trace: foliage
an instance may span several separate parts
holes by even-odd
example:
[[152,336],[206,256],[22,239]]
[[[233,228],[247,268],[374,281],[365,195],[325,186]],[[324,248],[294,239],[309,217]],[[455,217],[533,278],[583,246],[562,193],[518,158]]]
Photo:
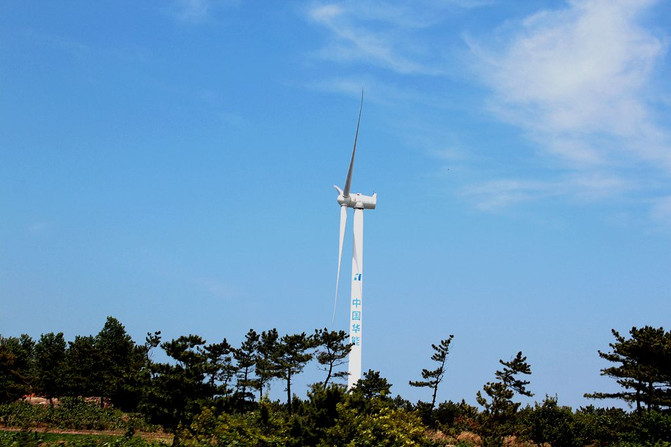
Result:
[[292,411],[292,394],[291,389],[292,379],[295,375],[300,373],[308,362],[312,359],[312,355],[309,351],[314,345],[314,339],[307,336],[304,332],[299,334],[284,335],[276,346],[270,357],[270,369],[272,372],[272,377],[276,377],[282,379],[286,382],[287,400],[287,405],[290,415]]
[[436,352],[431,356],[431,360],[437,362],[438,366],[436,369],[432,370],[423,369],[421,373],[423,381],[409,381],[409,385],[416,387],[429,387],[433,390],[431,405],[430,407],[432,410],[435,406],[438,386],[442,381],[445,373],[445,365],[447,356],[449,352],[449,347],[454,335],[450,335],[447,339],[441,340],[440,345],[431,344],[432,348]]
[[35,343],[30,336],[23,334],[19,337],[9,337],[7,338],[0,336],[0,403],[10,402],[29,392],[32,377],[34,352]]
[[632,429],[623,434],[622,438],[626,441],[634,443],[659,443],[663,441],[671,442],[671,414],[653,410],[642,413],[634,414],[630,416]]
[[540,404],[536,403],[533,407],[528,407],[520,411],[519,420],[519,425],[527,428],[529,438],[538,444],[548,443],[554,446],[578,447],[585,445],[585,440],[576,432],[573,411],[568,407],[559,407],[557,398],[546,396],[545,400]]
[[587,441],[597,441],[603,445],[610,445],[616,443],[619,439],[621,433],[630,430],[629,417],[627,413],[623,410],[618,408],[598,408],[591,406],[583,407],[574,413],[574,428],[576,435]]
[[210,344],[203,347],[206,361],[205,368],[206,381],[212,395],[228,395],[231,391],[229,388],[229,384],[232,379],[237,373],[238,369],[233,362],[233,354],[234,350],[227,340],[224,338],[222,342]]
[[256,361],[256,384],[259,394],[259,401],[262,400],[264,387],[276,374],[273,358],[278,349],[279,337],[279,333],[275,328],[267,331],[262,332],[258,343]]
[[35,347],[34,354],[35,358],[34,363],[34,380],[33,384],[36,392],[40,393],[50,399],[64,394],[67,388],[66,375],[66,344],[62,331],[56,334],[52,332],[41,336]]
[[531,375],[531,369],[521,351],[509,362],[498,360],[505,367],[501,370],[496,371],[495,375],[498,381],[485,383],[483,390],[490,400],[487,400],[479,390],[475,399],[485,409],[481,417],[482,425],[481,429],[485,437],[485,443],[493,445],[499,445],[505,435],[519,434],[519,430],[515,427],[516,413],[521,403],[511,401],[516,393],[525,396],[534,395],[525,388],[530,382],[516,377],[520,374]]
[[[499,362],[503,366],[476,396],[482,410],[463,401],[436,403],[437,388],[443,379],[452,336],[432,346],[437,369],[422,369],[422,380],[410,382],[433,390],[432,403],[412,403],[400,396],[391,397],[391,385],[378,371],[368,370],[349,392],[334,380],[347,374],[336,367],[342,365],[350,348],[345,331],[316,330],[313,335],[295,334],[280,336],[275,328],[259,333],[251,329],[237,349],[224,340],[213,344],[196,335],[183,336],[161,343],[160,332],[149,333],[144,345],[135,345],[119,321],[109,316],[102,330],[95,336],[77,336],[68,344],[61,333],[43,334],[36,343],[28,336],[0,338],[0,403],[0,426],[23,429],[24,433],[0,434],[0,445],[53,445],[46,435],[24,432],[36,428],[125,431],[127,437],[61,439],[61,445],[96,445],[145,446],[132,433],[158,429],[147,420],[175,433],[174,445],[254,445],[285,446],[370,445],[474,445],[631,446],[635,445],[667,447],[671,434],[671,414],[668,410],[669,370],[671,364],[669,334],[661,328],[632,328],[630,340],[616,334],[611,353],[599,355],[617,364],[601,371],[623,385],[623,391],[612,396],[637,404],[638,411],[629,412],[615,408],[586,407],[575,410],[558,404],[557,397],[547,397],[541,402],[521,408],[515,397],[532,395],[524,378],[532,371],[521,351],[512,360]],[[312,359],[327,373],[324,380],[312,385],[304,397],[293,393],[295,379]],[[283,380],[287,394],[286,403],[272,402],[262,395],[271,380]],[[31,391],[53,399],[53,405],[35,406],[15,399]],[[152,361],[152,350],[161,347],[170,359],[164,363]]]
[[498,380],[497,382],[489,382],[482,388],[490,399],[489,402],[478,390],[477,397],[477,402],[484,407],[486,413],[490,414],[497,417],[503,417],[515,413],[519,407],[519,403],[512,402],[515,393],[526,396],[534,395],[525,388],[530,382],[517,378],[518,373],[527,375],[531,374],[531,369],[521,351],[509,362],[498,360],[504,366],[503,370],[497,370],[495,375]]
[[138,437],[127,437],[103,435],[56,434],[52,433],[26,432],[6,432],[0,431],[0,445],[4,446],[19,447],[95,447],[165,447],[165,443],[148,441]]
[[617,393],[594,393],[585,396],[598,399],[607,398],[618,398],[628,402],[635,402],[637,411],[642,410],[642,404],[651,409],[667,408],[671,407],[671,331],[667,332],[662,328],[645,327],[639,329],[634,326],[630,331],[631,338],[626,339],[613,328],[612,332],[616,342],[610,344],[612,352],[598,352],[600,357],[619,365],[602,369],[602,374],[613,378],[624,390]]
[[417,412],[394,408],[392,400],[377,396],[367,401],[366,407],[361,405],[362,393],[346,393],[343,388],[333,385],[325,388],[320,384],[314,384],[306,401],[296,400],[291,414],[286,407],[264,400],[256,411],[239,414],[219,413],[213,408],[206,408],[194,419],[190,426],[179,432],[180,444],[187,446],[231,445],[300,446],[370,446],[435,445],[429,438]]
[[379,398],[387,398],[390,394],[391,385],[385,378],[381,377],[380,372],[378,371],[369,370],[363,374],[363,378],[358,381],[352,390],[352,394],[366,399]]
[[[263,411],[240,414],[233,414],[221,413],[217,415],[211,408],[205,408],[200,414],[195,417],[188,429],[182,429],[178,434],[181,445],[192,447],[217,445],[222,446],[286,446],[286,436],[283,435],[284,425],[275,412]],[[265,403],[262,408],[269,404]]]
[[348,355],[354,343],[345,343],[349,336],[345,331],[330,331],[325,328],[321,330],[316,330],[314,336],[315,344],[318,348],[316,356],[318,362],[327,373],[327,375],[323,383],[323,387],[327,388],[329,383],[332,378],[336,379],[346,377],[349,373],[345,371],[335,371],[335,369],[345,363]]
[[426,434],[426,429],[417,413],[383,406],[373,414],[364,414],[344,404],[339,404],[337,422],[326,434],[327,445],[368,446],[433,445]]
[[457,404],[451,401],[442,402],[430,412],[430,417],[424,420],[425,424],[438,427],[443,431],[451,434],[456,435],[462,432],[475,432],[479,430],[480,425],[478,421],[480,413],[476,407],[468,404],[463,400]]
[[21,374],[18,366],[16,357],[6,345],[4,340],[0,340],[0,404],[14,401],[26,393],[27,389],[26,380]]
[[201,337],[194,335],[188,335],[166,342],[161,345],[168,355],[175,360],[177,364],[165,363],[158,363],[152,364],[152,378],[146,394],[143,409],[149,416],[151,421],[162,425],[172,430],[176,429],[180,423],[187,423],[192,416],[199,413],[202,401],[213,393],[210,384],[205,382],[208,359],[204,348],[205,342]]
[[[423,424],[417,411],[405,409],[402,404],[397,406],[398,401],[390,398],[391,385],[378,371],[368,370],[349,393],[344,393],[337,387],[330,388],[332,397],[329,401],[331,412],[326,420],[330,423],[323,424],[320,445],[367,446],[427,445],[434,445],[427,435],[427,427]],[[313,403],[319,405],[319,399],[313,399]]]
[[110,397],[105,391],[103,372],[104,371],[102,354],[96,345],[95,337],[91,336],[76,336],[74,341],[70,342],[66,355],[65,379],[66,381],[66,394],[73,396],[81,395],[86,396]]
[[99,368],[96,372],[101,381],[101,397],[109,398],[114,405],[127,410],[131,410],[137,407],[140,397],[139,387],[143,386],[142,375],[142,370],[145,365],[146,350],[145,346],[137,346],[127,333],[123,325],[116,319],[108,316],[106,322],[101,330],[95,337],[94,343],[100,359],[98,364]]
[[233,351],[233,355],[238,365],[236,390],[243,400],[253,399],[253,395],[247,389],[258,388],[258,382],[252,378],[256,365],[260,338],[256,331],[250,329],[246,335],[244,340],[239,348]]
[[0,423],[7,427],[15,427],[24,429],[45,426],[62,429],[91,430],[128,430],[132,425],[133,429],[145,431],[156,431],[158,427],[149,425],[142,417],[125,414],[117,409],[104,409],[94,404],[89,404],[78,398],[62,398],[59,405],[33,405],[23,401],[0,405]]

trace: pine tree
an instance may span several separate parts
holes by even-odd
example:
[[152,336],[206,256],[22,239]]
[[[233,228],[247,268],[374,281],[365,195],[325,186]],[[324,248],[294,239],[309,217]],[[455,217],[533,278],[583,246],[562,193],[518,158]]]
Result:
[[127,408],[129,399],[129,385],[137,370],[140,366],[135,357],[141,353],[137,350],[134,342],[121,322],[114,317],[108,316],[102,329],[95,337],[95,347],[100,359],[98,374],[100,378],[100,387],[101,407],[104,403],[102,398],[108,398],[115,405]]
[[285,380],[286,384],[288,413],[292,414],[292,397],[291,386],[294,376],[300,373],[308,362],[312,359],[312,355],[308,350],[314,347],[314,340],[303,332],[299,334],[284,335],[281,339],[271,359],[273,366],[274,376],[279,378]]
[[36,392],[41,394],[47,398],[53,403],[53,398],[60,396],[65,392],[66,388],[65,372],[66,362],[66,343],[62,331],[56,334],[52,332],[46,334],[42,334],[39,340],[35,346],[34,383]]
[[515,413],[519,407],[520,403],[511,402],[515,393],[530,397],[534,395],[525,388],[531,382],[515,377],[519,374],[530,375],[531,369],[527,362],[527,358],[520,351],[511,361],[507,362],[500,360],[498,361],[504,366],[503,370],[496,371],[495,375],[498,380],[497,382],[489,382],[482,388],[492,401],[488,401],[478,390],[476,401],[485,408],[485,412],[497,416],[507,416]]
[[348,376],[347,371],[340,371],[334,372],[334,369],[343,364],[346,363],[346,359],[353,345],[352,343],[345,343],[349,335],[344,331],[329,331],[325,328],[321,330],[316,330],[314,336],[315,344],[318,348],[316,356],[318,362],[327,373],[327,375],[322,386],[326,389],[331,378],[339,378]]
[[19,398],[27,392],[26,379],[20,373],[16,355],[14,355],[8,347],[4,339],[0,338],[0,404],[11,403]]
[[230,391],[228,387],[230,381],[236,374],[238,370],[233,361],[233,348],[225,338],[222,342],[211,344],[204,346],[204,355],[207,363],[205,368],[206,380],[213,394],[224,395],[228,395]]
[[637,411],[641,411],[644,404],[648,410],[663,407],[671,407],[671,332],[667,332],[662,328],[645,327],[639,328],[633,327],[630,331],[631,338],[626,339],[613,328],[612,332],[616,341],[609,344],[613,351],[605,353],[598,350],[599,357],[619,365],[602,369],[601,374],[614,378],[625,390],[615,393],[598,393],[585,394],[586,397],[599,399],[606,398],[616,398],[635,403]]
[[276,372],[274,368],[275,364],[273,361],[273,357],[278,349],[279,337],[277,329],[273,328],[273,329],[261,332],[260,341],[258,347],[258,355],[256,359],[256,369],[257,383],[259,394],[259,402],[262,399],[264,386],[274,377],[276,377]]
[[249,388],[257,387],[258,383],[251,378],[254,372],[259,348],[260,338],[256,331],[250,329],[246,335],[244,340],[241,344],[240,348],[234,350],[233,355],[237,362],[238,367],[237,382],[237,390],[244,400],[250,397],[253,401],[253,395],[246,390]]
[[95,337],[91,336],[76,336],[74,341],[69,342],[69,346],[66,355],[66,370],[67,394],[71,396],[101,396],[105,395],[104,382],[103,376],[105,372],[102,356],[95,343]]
[[450,344],[453,338],[453,335],[449,335],[448,339],[441,340],[439,345],[431,344],[432,347],[435,352],[431,357],[432,360],[438,363],[438,368],[431,370],[423,369],[421,373],[423,381],[409,381],[409,385],[416,387],[430,387],[433,391],[431,409],[435,407],[437,392],[439,384],[441,383],[444,377],[446,360],[449,350]]
[[34,360],[35,341],[28,334],[21,334],[20,337],[11,337],[5,338],[0,335],[0,342],[4,343],[9,351],[15,356],[15,367],[21,376],[25,378],[28,384],[30,383]]
[[152,380],[145,399],[145,410],[153,421],[174,430],[181,424],[188,425],[192,417],[199,413],[204,405],[212,398],[214,391],[206,379],[208,371],[208,357],[205,348],[206,341],[201,337],[196,335],[187,335],[161,344],[167,355],[174,359],[176,363],[156,363],[152,365]]
[[352,391],[353,394],[362,396],[364,398],[369,400],[375,398],[386,398],[390,393],[390,389],[392,385],[388,382],[386,378],[382,377],[379,371],[369,370],[363,374],[363,378],[356,383]]

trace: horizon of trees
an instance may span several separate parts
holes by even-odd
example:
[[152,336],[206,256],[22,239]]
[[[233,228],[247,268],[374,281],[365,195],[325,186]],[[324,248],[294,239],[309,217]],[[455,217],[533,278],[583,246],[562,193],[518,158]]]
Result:
[[[143,344],[135,343],[117,319],[109,317],[97,335],[77,336],[71,341],[66,341],[62,332],[42,334],[37,341],[24,334],[18,337],[0,337],[0,404],[14,401],[31,392],[48,398],[92,396],[100,398],[100,406],[107,402],[124,411],[141,413],[150,421],[175,432],[198,421],[198,416],[211,407],[221,414],[239,414],[264,409],[264,393],[271,382],[282,383],[287,394],[282,409],[290,417],[299,417],[305,410],[306,401],[295,394],[294,382],[309,363],[316,363],[324,378],[309,387],[306,402],[314,402],[332,418],[339,414],[334,402],[360,412],[377,400],[390,401],[391,385],[376,371],[368,371],[355,389],[348,393],[339,381],[348,375],[342,369],[351,345],[345,332],[319,329],[313,333],[281,334],[275,329],[258,332],[250,329],[239,346],[233,346],[225,339],[211,344],[198,335],[191,334],[164,341],[160,331],[148,334]],[[516,427],[513,423],[522,412],[518,396],[533,396],[528,389],[531,367],[521,351],[509,360],[499,360],[502,367],[475,397],[480,409],[467,404],[437,403],[437,391],[445,376],[450,345],[453,339],[451,335],[432,347],[434,352],[430,359],[438,366],[434,369],[421,369],[421,380],[409,380],[410,385],[428,388],[430,400],[413,404],[399,396],[393,399],[394,407],[417,412],[427,426],[445,419],[446,409],[477,421],[478,430],[498,440]],[[598,351],[598,355],[615,365],[601,370],[601,374],[614,378],[623,390],[616,393],[594,392],[585,396],[596,399],[615,398],[634,406],[634,413],[670,412],[671,408],[671,334],[663,328],[631,328],[628,339],[613,329],[614,342],[610,344],[611,352]],[[546,396],[542,404],[536,404],[538,411],[563,411],[551,397]],[[169,358],[167,362],[152,361],[152,352],[161,348]]]

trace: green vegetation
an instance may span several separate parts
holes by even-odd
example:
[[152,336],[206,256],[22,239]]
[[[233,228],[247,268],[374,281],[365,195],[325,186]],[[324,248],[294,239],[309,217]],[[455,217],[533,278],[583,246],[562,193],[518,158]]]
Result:
[[[594,393],[587,396],[597,399],[617,398],[635,406],[630,412],[615,408],[582,407],[576,410],[560,405],[556,397],[546,396],[542,402],[522,407],[518,396],[530,396],[531,366],[521,351],[508,361],[500,360],[501,367],[475,397],[479,408],[463,402],[437,402],[437,389],[444,381],[452,335],[432,347],[436,369],[421,369],[422,379],[409,384],[431,390],[431,401],[413,403],[392,394],[392,385],[377,371],[369,370],[352,390],[348,392],[340,381],[347,376],[342,369],[351,346],[344,331],[317,330],[312,334],[279,334],[276,328],[258,333],[251,329],[238,348],[224,339],[213,344],[193,334],[162,342],[160,332],[149,333],[142,346],[135,343],[116,319],[109,317],[98,335],[78,336],[68,343],[60,332],[43,334],[36,342],[26,335],[0,338],[0,426],[20,432],[0,431],[0,446],[154,446],[158,443],[142,438],[137,434],[166,430],[174,434],[173,445],[198,446],[397,446],[404,445],[437,446],[453,445],[516,446],[548,445],[555,446],[671,446],[671,334],[660,328],[632,328],[628,339],[615,331],[611,351],[597,354],[614,364],[600,372],[615,379],[623,391],[616,393]],[[295,393],[294,380],[312,360],[325,372],[324,379],[310,386],[304,398]],[[283,384],[287,393],[283,403],[263,396],[272,380]],[[40,433],[47,430],[102,430],[110,436]],[[46,398],[45,405],[34,405],[20,398],[31,393]],[[162,349],[170,360],[164,363],[151,360],[154,349]]]
[[23,447],[166,447],[166,444],[158,441],[148,441],[141,438],[135,437],[104,435],[57,434],[53,433],[27,432],[4,432],[0,431],[0,446]]
[[625,389],[618,393],[593,393],[585,396],[599,399],[604,398],[616,398],[635,403],[637,412],[645,405],[649,409],[670,408],[671,402],[671,332],[665,332],[663,328],[654,328],[647,326],[640,329],[635,327],[630,330],[631,339],[626,339],[616,331],[611,330],[617,342],[610,344],[613,352],[607,353],[599,351],[599,356],[618,365],[603,369],[602,374],[616,379],[617,383]]
[[110,408],[101,408],[94,403],[88,403],[79,398],[62,398],[58,405],[36,405],[21,401],[0,405],[0,423],[5,426],[26,429],[31,429],[41,427],[49,427],[61,429],[80,430],[116,430],[131,431],[140,430],[145,432],[157,430],[161,427],[148,424],[141,415],[124,413],[120,409]]
[[442,340],[438,345],[432,344],[432,349],[435,351],[431,358],[431,360],[438,363],[438,368],[431,370],[423,369],[421,373],[423,381],[409,381],[409,385],[417,387],[430,387],[433,391],[431,405],[432,410],[435,406],[438,387],[444,378],[447,356],[449,352],[449,347],[454,335],[450,335],[447,339]]

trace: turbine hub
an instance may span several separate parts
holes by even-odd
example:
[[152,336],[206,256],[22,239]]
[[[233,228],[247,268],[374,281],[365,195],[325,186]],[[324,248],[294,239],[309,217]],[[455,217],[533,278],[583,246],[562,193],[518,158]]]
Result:
[[358,193],[355,194],[351,194],[345,198],[343,194],[339,194],[337,200],[340,205],[343,206],[360,209],[376,209],[376,203],[377,193],[373,194],[373,196],[369,196]]

